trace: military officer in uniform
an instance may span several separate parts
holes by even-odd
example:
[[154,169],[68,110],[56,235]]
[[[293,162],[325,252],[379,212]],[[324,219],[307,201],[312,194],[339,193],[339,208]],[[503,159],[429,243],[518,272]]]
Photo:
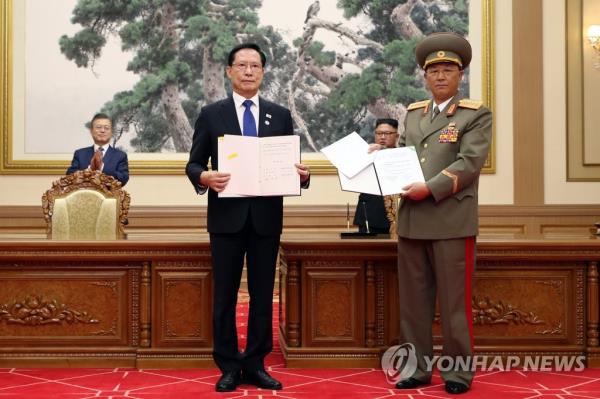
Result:
[[[471,47],[468,41],[457,34],[445,32],[430,34],[418,44],[415,51],[418,63],[424,71],[424,78],[432,99],[409,104],[405,121],[405,128],[399,140],[399,146],[415,146],[425,179],[424,183],[414,183],[404,187],[397,219],[401,338],[404,343],[413,345],[417,358],[417,369],[412,377],[399,381],[395,387],[399,389],[411,389],[430,383],[432,369],[428,370],[424,357],[433,355],[432,329],[437,295],[439,304],[443,339],[443,355],[469,362],[473,353],[471,281],[475,265],[475,238],[478,233],[478,178],[487,156],[492,134],[492,113],[478,101],[462,98],[458,91],[464,72],[471,59]],[[447,393],[459,394],[469,390],[474,372],[469,368],[440,371]]]

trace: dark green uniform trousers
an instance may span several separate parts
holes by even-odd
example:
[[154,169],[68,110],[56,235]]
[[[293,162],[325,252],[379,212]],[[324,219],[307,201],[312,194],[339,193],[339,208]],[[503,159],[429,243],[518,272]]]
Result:
[[[441,318],[443,341],[442,356],[451,357],[456,362],[457,358],[462,357],[460,363],[470,363],[473,353],[471,281],[475,263],[475,237],[431,240],[421,239],[411,239],[398,237],[398,264],[401,342],[414,344],[417,357],[417,369],[413,377],[421,381],[428,382],[431,378],[432,370],[427,368],[426,356],[433,358],[432,326],[434,318],[437,293]],[[444,381],[455,381],[470,385],[474,374],[469,368],[443,367],[440,373]]]

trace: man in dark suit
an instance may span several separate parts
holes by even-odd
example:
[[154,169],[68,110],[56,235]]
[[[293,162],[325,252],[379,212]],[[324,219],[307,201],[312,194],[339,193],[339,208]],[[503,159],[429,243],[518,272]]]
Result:
[[128,158],[126,153],[114,147],[109,144],[112,137],[112,120],[105,114],[99,113],[93,116],[90,126],[90,131],[94,142],[93,146],[81,148],[75,151],[70,167],[67,169],[66,174],[71,174],[78,170],[90,169],[93,170],[99,170],[103,173],[114,177],[121,182],[123,186],[128,182],[129,178]]
[[[225,134],[232,134],[262,137],[293,134],[293,125],[290,110],[259,97],[258,92],[263,77],[266,57],[257,44],[241,44],[232,49],[229,54],[226,72],[233,90],[232,96],[203,107],[196,122],[191,151],[186,173],[198,193],[202,194],[208,190],[208,206],[207,225],[210,238],[214,283],[213,328],[214,343],[213,358],[223,374],[214,388],[220,392],[233,391],[243,381],[265,389],[282,389],[281,383],[270,376],[264,369],[264,358],[272,349],[272,301],[276,262],[282,225],[283,200],[282,196],[262,197],[222,198],[217,196],[229,182],[230,174],[219,172],[218,139]],[[250,298],[247,344],[244,352],[240,353],[238,348],[235,313],[244,257],[246,257],[248,286]],[[307,189],[309,181],[309,169],[301,164],[296,164],[302,187]],[[212,170],[208,171],[209,158]]]
[[[384,203],[384,197],[377,195],[362,193],[358,197],[353,224],[359,226],[359,232],[368,232],[384,234],[389,234],[390,230],[390,225]],[[371,150],[380,150],[388,148],[396,148],[398,140],[398,120],[385,118],[376,120],[375,129],[375,143],[371,145]]]
[[[445,32],[431,34],[418,44],[415,51],[417,60],[424,73],[425,82],[433,98],[408,105],[404,131],[400,137],[399,146],[415,146],[426,182],[414,183],[404,187],[397,222],[401,336],[405,344],[414,346],[417,363],[415,374],[395,384],[398,389],[412,389],[430,382],[432,372],[424,358],[433,356],[432,328],[437,295],[441,320],[443,340],[443,355],[454,358],[453,364],[472,364],[473,348],[471,291],[472,277],[475,266],[475,238],[478,233],[478,179],[488,153],[492,135],[492,114],[481,102],[462,98],[458,91],[464,72],[471,59],[471,47],[467,40],[454,33]],[[440,370],[447,393],[460,394],[469,390],[475,372],[468,367]]]

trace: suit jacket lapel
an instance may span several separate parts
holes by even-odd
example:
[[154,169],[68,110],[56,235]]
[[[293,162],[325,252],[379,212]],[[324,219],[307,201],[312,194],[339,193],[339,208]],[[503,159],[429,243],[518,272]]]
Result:
[[[271,132],[272,114],[270,103],[266,101],[259,97],[259,115],[258,132],[258,136],[261,137],[267,136],[271,136]],[[266,116],[269,115],[269,117]]]
[[112,157],[114,154],[114,150],[111,146],[107,146],[105,150],[104,157],[103,155],[102,161],[105,166],[110,164],[110,161]]
[[82,160],[81,161],[86,164],[85,167],[89,166],[93,157],[94,153],[94,146],[92,145],[91,147],[87,147],[85,152],[84,154],[85,158]]
[[224,134],[233,134],[242,135],[241,127],[239,125],[238,119],[235,107],[235,104],[231,95],[221,103],[220,111],[222,119],[226,127],[226,131],[220,132],[219,135]]

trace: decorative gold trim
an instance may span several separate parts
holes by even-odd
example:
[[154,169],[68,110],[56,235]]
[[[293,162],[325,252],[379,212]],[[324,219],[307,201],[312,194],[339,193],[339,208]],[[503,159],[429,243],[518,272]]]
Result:
[[[1,0],[0,5],[0,86],[2,91],[0,97],[0,126],[2,137],[0,141],[0,174],[34,175],[63,174],[68,166],[68,161],[48,160],[15,160],[12,153],[13,109],[12,105],[13,97],[12,49],[13,43],[13,0]],[[482,37],[482,99],[494,113],[495,108],[494,84],[494,0],[482,0],[482,18],[483,22]],[[169,175],[184,174],[186,161],[130,160],[130,169],[133,174],[148,174]],[[309,165],[313,174],[338,174],[336,169],[328,160],[306,160],[305,164]],[[489,155],[481,173],[495,173],[495,125],[494,123],[493,138]]]
[[0,141],[0,172],[5,173],[5,165],[10,165],[10,160],[12,146],[10,142],[12,134],[12,54],[12,34],[13,30],[12,21],[12,0],[0,1],[0,88],[1,92],[0,97],[0,126],[2,137]]
[[455,194],[458,190],[458,176],[452,173],[445,169],[443,170],[442,171],[442,175],[443,174],[451,179],[453,184],[452,193],[453,194]]
[[583,70],[584,66],[583,61],[584,52],[583,45],[583,34],[584,30],[583,23],[583,0],[565,0],[565,34],[566,74],[565,78],[566,90],[566,136],[566,155],[567,159],[566,166],[567,181],[600,181],[600,164],[586,164],[584,159],[585,137],[584,124],[585,120],[584,105],[584,87]]
[[494,174],[496,171],[496,138],[495,107],[495,32],[494,24],[495,18],[495,0],[482,0],[482,99],[494,116],[492,127],[492,140],[486,161],[482,169],[482,173],[487,174]]

